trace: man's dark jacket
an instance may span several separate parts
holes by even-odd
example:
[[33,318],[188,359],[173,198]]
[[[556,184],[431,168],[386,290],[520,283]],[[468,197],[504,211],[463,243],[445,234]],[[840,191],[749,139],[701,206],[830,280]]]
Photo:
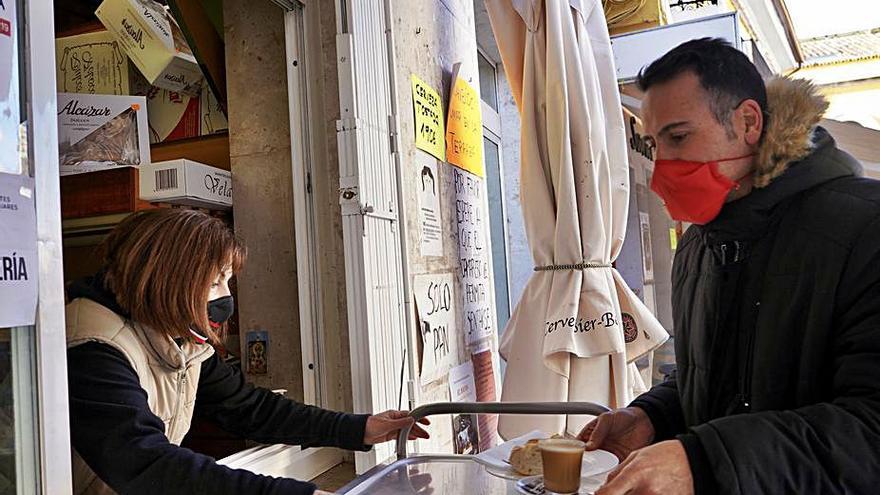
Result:
[[826,105],[807,84],[781,80],[769,84],[769,123],[758,158],[757,189],[742,199],[726,204],[718,218],[704,226],[690,226],[680,244],[673,266],[673,307],[677,371],[674,377],[638,398],[633,404],[646,410],[660,441],[676,437],[683,442],[690,463],[697,494],[880,494],[880,181],[862,178],[859,162],[837,148],[830,134],[816,125]]

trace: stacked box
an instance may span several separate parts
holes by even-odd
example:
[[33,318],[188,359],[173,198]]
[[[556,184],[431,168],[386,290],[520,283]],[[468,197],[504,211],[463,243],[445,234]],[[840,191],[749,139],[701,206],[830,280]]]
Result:
[[192,96],[199,96],[204,80],[197,62],[186,42],[180,28],[164,6],[153,0],[105,0],[98,8],[95,13],[102,23],[118,41],[127,55],[152,85]]

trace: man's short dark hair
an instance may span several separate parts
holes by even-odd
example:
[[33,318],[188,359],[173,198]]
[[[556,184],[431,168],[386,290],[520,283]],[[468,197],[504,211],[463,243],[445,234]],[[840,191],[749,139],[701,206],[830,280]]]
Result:
[[710,97],[709,104],[716,120],[726,128],[729,135],[733,134],[731,119],[734,109],[747,99],[754,99],[760,106],[767,121],[767,98],[765,84],[757,69],[745,54],[735,48],[726,41],[718,38],[702,38],[686,42],[676,47],[640,71],[636,81],[640,90],[646,91],[652,86],[664,83],[686,72],[694,73]]

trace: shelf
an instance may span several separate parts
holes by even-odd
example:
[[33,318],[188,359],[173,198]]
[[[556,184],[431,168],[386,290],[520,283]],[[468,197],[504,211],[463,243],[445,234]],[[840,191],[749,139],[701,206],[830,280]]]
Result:
[[139,199],[139,169],[132,167],[119,167],[111,169],[81,174],[62,176],[60,180],[61,190],[61,205],[62,219],[66,219],[89,217],[121,213],[129,213],[145,209],[151,208],[150,203]]
[[231,167],[230,161],[229,138],[228,132],[156,144],[151,145],[151,159],[153,163],[170,160],[184,158],[229,171]]

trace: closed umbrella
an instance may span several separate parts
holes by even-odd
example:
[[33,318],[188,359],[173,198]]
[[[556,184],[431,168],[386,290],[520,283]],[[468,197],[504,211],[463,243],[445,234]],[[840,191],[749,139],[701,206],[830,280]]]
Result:
[[[629,187],[624,125],[609,37],[600,0],[485,0],[503,64],[521,115],[521,196],[526,232],[536,268],[508,324],[501,343],[501,353],[507,362],[501,401],[593,401],[612,407],[623,407],[644,387],[633,361],[663,343],[669,336],[612,266],[622,246],[626,224]],[[536,429],[551,432],[577,433],[589,417],[532,417],[512,416],[502,418],[498,430],[505,439]]]

